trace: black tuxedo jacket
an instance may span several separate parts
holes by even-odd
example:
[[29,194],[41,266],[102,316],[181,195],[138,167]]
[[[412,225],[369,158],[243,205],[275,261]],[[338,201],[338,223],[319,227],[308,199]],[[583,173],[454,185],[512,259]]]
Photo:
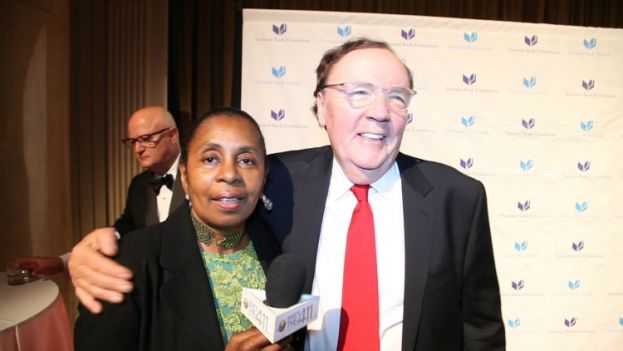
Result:
[[[405,232],[405,281],[402,349],[420,351],[505,350],[504,328],[501,316],[499,290],[494,262],[485,191],[481,183],[447,166],[399,154],[397,161],[401,177]],[[321,225],[330,179],[333,155],[329,146],[270,155],[270,172],[264,192],[275,204],[270,212],[259,208],[255,223],[261,228],[273,233],[281,244],[284,253],[294,253],[304,261],[308,272],[304,292],[311,292]]]
[[[153,178],[153,172],[146,170],[134,177],[129,186],[126,200],[126,204],[122,214],[116,221],[114,225],[115,229],[123,236],[127,233],[152,225],[159,223],[156,194],[150,182]],[[172,197],[170,207],[169,214],[173,213],[180,205],[184,200],[184,191],[181,185],[181,178],[178,170],[174,183],[172,191]]]
[[[159,224],[125,235],[120,241],[119,254],[115,259],[133,271],[134,291],[126,296],[122,304],[105,304],[102,314],[95,316],[79,305],[80,314],[75,326],[75,347],[77,351],[84,350],[202,350],[211,351],[225,349],[214,304],[212,292],[189,214],[189,209],[185,201],[167,220]],[[271,236],[258,236],[248,233],[264,268],[279,252],[278,245]]]

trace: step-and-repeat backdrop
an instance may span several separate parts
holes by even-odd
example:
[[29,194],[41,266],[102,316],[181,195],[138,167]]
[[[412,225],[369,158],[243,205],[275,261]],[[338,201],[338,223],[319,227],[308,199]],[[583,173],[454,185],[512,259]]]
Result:
[[363,36],[388,42],[413,72],[416,95],[410,109],[413,119],[405,133],[401,151],[418,157],[443,162],[483,182],[487,189],[494,247],[503,303],[503,312],[509,350],[623,350],[623,29],[612,29],[380,14],[258,10],[244,10],[242,106],[258,120],[266,137],[269,153],[328,144],[328,140],[311,111],[316,67],[324,51],[348,40]]

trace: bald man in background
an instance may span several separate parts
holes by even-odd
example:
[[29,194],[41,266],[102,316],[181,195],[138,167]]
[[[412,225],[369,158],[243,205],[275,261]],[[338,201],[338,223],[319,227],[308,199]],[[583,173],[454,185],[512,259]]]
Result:
[[[148,106],[135,111],[128,120],[128,137],[121,141],[133,151],[139,164],[145,170],[133,178],[128,189],[125,208],[112,227],[105,227],[96,229],[92,232],[116,232],[118,238],[132,231],[164,221],[184,200],[184,193],[182,188],[178,170],[178,165],[180,153],[179,132],[172,116],[165,108],[157,106]],[[32,257],[16,259],[14,264],[23,267],[27,267],[36,275],[51,275],[64,270],[63,261],[67,261],[69,254],[59,257]],[[77,269],[72,264],[70,260],[69,269]],[[77,288],[77,295],[82,294]]]
[[174,119],[168,111],[161,107],[146,107],[135,112],[128,121],[128,137],[122,141],[135,152],[137,161],[144,171],[133,178],[129,187],[124,211],[114,224],[114,229],[121,235],[165,220],[170,212],[174,210],[183,202],[184,194],[178,175],[178,165],[180,152],[179,135]]
[[[179,175],[178,167],[180,152],[179,132],[172,116],[164,107],[151,106],[140,109],[133,113],[128,122],[128,137],[121,141],[127,146],[132,149],[140,166],[145,170],[133,178],[128,189],[125,207],[120,217],[115,221],[114,226],[96,229],[91,233],[102,232],[116,232],[118,238],[132,231],[164,221],[184,200],[184,194]],[[96,277],[100,274],[84,266],[78,266],[70,260],[68,266],[70,271],[79,270],[90,272]],[[80,243],[96,247],[100,246],[96,241],[84,240]],[[79,298],[85,295],[81,289],[77,288],[76,293]],[[119,287],[125,291],[126,286]],[[116,252],[108,252],[112,255]]]

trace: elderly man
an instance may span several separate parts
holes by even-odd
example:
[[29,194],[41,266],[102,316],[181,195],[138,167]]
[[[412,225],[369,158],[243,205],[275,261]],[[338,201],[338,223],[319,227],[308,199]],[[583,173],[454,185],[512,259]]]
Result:
[[146,107],[135,112],[128,121],[128,137],[121,141],[133,150],[140,166],[145,170],[133,178],[128,191],[125,208],[121,216],[114,224],[114,228],[122,235],[134,230],[163,221],[181,204],[184,198],[184,194],[178,175],[178,165],[180,153],[179,133],[174,120],[170,113],[162,107]]
[[[141,108],[133,113],[128,122],[128,137],[121,141],[135,152],[138,163],[145,170],[132,179],[128,192],[125,209],[112,227],[99,228],[93,232],[107,238],[112,238],[115,245],[115,232],[120,236],[137,229],[163,221],[183,202],[184,194],[177,170],[180,152],[179,135],[174,119],[166,109],[156,106]],[[29,257],[16,259],[12,264],[30,269],[34,275],[51,275],[64,270],[63,262],[70,254],[66,254],[61,257]],[[86,296],[78,287],[76,291],[80,299]],[[98,243],[85,240],[84,244]],[[92,276],[96,277],[97,273],[93,271]],[[132,287],[128,284],[126,290]]]
[[[320,321],[309,326],[303,347],[307,350],[505,350],[504,328],[501,319],[499,290],[493,256],[484,187],[481,183],[447,166],[401,154],[399,149],[408,119],[407,112],[413,94],[411,73],[386,43],[361,39],[346,43],[325,53],[318,67],[314,109],[320,126],[326,129],[332,145],[272,155],[265,193],[274,203],[270,210],[259,208],[255,222],[251,223],[249,230],[263,230],[279,239],[284,252],[299,255],[309,272],[304,291],[320,296]],[[87,289],[98,298],[116,300],[121,298],[116,286],[125,284],[123,268],[113,264],[89,247],[76,247],[74,259],[107,273],[106,279],[99,280],[76,273],[89,283],[76,289]],[[105,238],[88,238],[103,243]]]
[[[121,140],[128,148],[132,149],[139,164],[145,170],[133,178],[129,186],[125,207],[121,216],[115,221],[114,226],[97,229],[85,237],[77,247],[81,245],[88,245],[96,249],[100,248],[100,243],[91,239],[98,236],[111,239],[114,249],[107,251],[106,241],[102,247],[103,252],[113,255],[116,251],[116,238],[135,230],[164,221],[184,200],[184,195],[179,176],[178,167],[180,152],[179,132],[172,116],[166,109],[156,106],[151,106],[140,109],[133,113],[128,122],[128,138]],[[79,271],[96,279],[102,275],[97,271],[69,259],[69,272]],[[86,304],[93,299],[91,294],[85,292],[80,286],[85,283],[77,281],[78,277],[72,274],[78,298]],[[131,290],[131,284],[122,284],[118,287],[124,291]],[[126,278],[132,277],[127,273]]]

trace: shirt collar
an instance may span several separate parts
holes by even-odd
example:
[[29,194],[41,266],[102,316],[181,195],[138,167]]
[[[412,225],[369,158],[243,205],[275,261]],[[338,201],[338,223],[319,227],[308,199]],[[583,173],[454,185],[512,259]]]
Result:
[[174,180],[176,179],[178,171],[179,162],[180,158],[180,154],[178,154],[178,155],[172,166],[170,168],[165,174],[170,174],[172,175]]
[[[328,201],[332,201],[337,200],[346,194],[350,193],[350,189],[354,184],[348,179],[336,159],[333,157],[332,169],[329,189],[327,197]],[[400,182],[400,176],[397,164],[394,160],[392,165],[386,173],[378,180],[370,185],[374,192],[379,194],[384,197],[388,197],[391,190],[398,180]]]

